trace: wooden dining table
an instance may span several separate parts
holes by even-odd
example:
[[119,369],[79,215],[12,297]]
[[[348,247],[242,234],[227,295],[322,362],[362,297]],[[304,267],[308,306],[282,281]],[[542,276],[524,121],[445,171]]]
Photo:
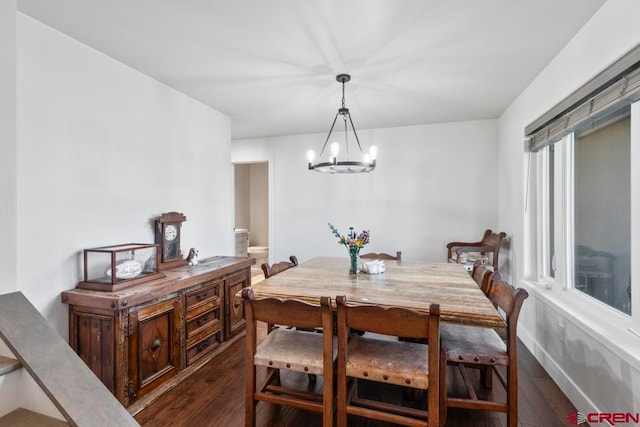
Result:
[[336,296],[344,295],[351,304],[371,304],[409,308],[428,313],[430,304],[437,303],[440,307],[441,321],[474,326],[501,329],[505,327],[505,322],[490,301],[461,264],[449,263],[436,263],[420,261],[385,261],[385,272],[378,274],[349,274],[350,261],[348,257],[316,257],[251,286],[256,297],[275,297],[301,300],[316,304],[321,296],[330,296],[334,302]]

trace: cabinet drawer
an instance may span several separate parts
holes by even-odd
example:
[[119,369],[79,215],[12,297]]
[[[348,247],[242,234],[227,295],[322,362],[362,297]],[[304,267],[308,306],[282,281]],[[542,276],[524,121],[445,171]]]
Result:
[[193,363],[206,354],[215,348],[219,346],[222,340],[221,330],[218,330],[217,332],[204,338],[197,342],[187,348],[187,366]]
[[212,335],[222,329],[220,320],[214,319],[211,323],[199,329],[186,338],[186,346],[190,347],[210,335]]
[[200,305],[190,309],[186,314],[186,318],[187,322],[191,321],[205,313],[220,307],[220,300],[213,299],[204,302]]
[[187,321],[187,337],[189,338],[195,335],[202,330],[209,328],[212,324],[217,323],[219,329],[220,319],[220,306],[217,306]]
[[190,310],[201,305],[209,303],[219,304],[221,287],[222,281],[213,281],[206,284],[206,285],[196,290],[192,291],[186,293],[186,306],[187,310]]

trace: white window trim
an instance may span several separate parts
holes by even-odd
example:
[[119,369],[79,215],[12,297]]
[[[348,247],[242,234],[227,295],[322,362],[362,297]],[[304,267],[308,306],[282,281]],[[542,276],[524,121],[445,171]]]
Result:
[[557,225],[561,232],[556,234],[556,248],[559,249],[555,252],[560,254],[560,259],[556,258],[560,277],[564,290],[574,289],[574,245],[568,242],[574,242],[574,197],[574,155],[575,134],[570,132],[563,140],[560,146],[561,155],[556,157],[557,164],[562,170],[561,177],[559,184],[559,191],[556,192],[556,206],[562,206],[558,213],[560,217]]
[[640,255],[640,102],[636,102],[631,105],[631,121],[630,138],[631,142],[630,151],[631,165],[632,165],[630,173],[631,177],[630,189],[631,195],[631,243],[630,247],[631,253],[631,305],[632,321],[630,327],[633,333],[640,338],[640,261],[638,258]]
[[549,206],[548,202],[549,198],[549,155],[548,150],[542,150],[536,155],[540,157],[536,160],[536,175],[538,184],[536,185],[537,193],[537,199],[536,222],[538,232],[536,240],[537,258],[538,262],[536,268],[537,285],[541,285],[548,288],[552,288],[555,283],[554,277],[547,274],[552,267],[548,261],[550,258],[548,241],[549,231]]

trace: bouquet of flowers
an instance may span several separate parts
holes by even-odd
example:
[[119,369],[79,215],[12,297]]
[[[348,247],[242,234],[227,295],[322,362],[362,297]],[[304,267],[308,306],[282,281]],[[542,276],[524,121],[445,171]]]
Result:
[[345,246],[349,252],[351,263],[350,273],[356,274],[358,270],[357,262],[358,264],[358,256],[361,248],[369,243],[370,235],[369,230],[364,230],[357,234],[353,227],[349,227],[349,232],[346,236],[340,234],[336,228],[331,223],[327,223],[334,236],[338,238],[338,243]]

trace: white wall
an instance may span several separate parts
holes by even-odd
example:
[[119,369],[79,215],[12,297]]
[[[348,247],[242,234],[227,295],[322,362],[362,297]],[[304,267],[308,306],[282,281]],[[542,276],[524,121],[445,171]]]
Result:
[[[525,244],[534,240],[534,229],[525,220],[525,205],[527,161],[523,140],[525,126],[530,123],[640,42],[640,26],[636,24],[640,11],[640,3],[634,0],[609,0],[507,110],[499,119],[499,228],[513,230],[512,251],[507,255],[512,261],[505,273],[507,277],[527,289],[532,296],[525,302],[520,323],[520,336],[571,399],[580,411],[640,412],[640,361],[638,354],[610,343],[612,332],[607,331],[607,325],[594,325],[587,323],[588,314],[576,306],[572,312],[565,311],[566,301],[557,301],[549,291],[523,282],[531,270],[535,255],[530,246],[525,253]],[[622,346],[638,348],[638,337],[627,338]],[[536,208],[529,203],[529,209]]]
[[232,141],[232,161],[236,163],[266,161],[270,162],[270,216],[272,227],[269,234],[276,237],[270,242],[270,255],[273,261],[285,260],[293,254],[303,261],[318,255],[347,256],[346,248],[339,246],[327,227],[330,221],[344,234],[351,225],[358,230],[367,229],[371,230],[371,243],[362,251],[389,252],[402,251],[404,259],[446,260],[446,242],[454,240],[478,240],[485,229],[497,227],[497,196],[496,121],[486,120],[358,131],[360,139],[365,145],[374,144],[379,147],[378,168],[369,174],[329,175],[308,171],[306,153],[308,149],[319,149],[326,135],[318,134]]
[[216,255],[233,255],[233,219],[232,170],[230,162],[230,122],[228,117],[20,13],[18,22],[18,173],[18,288],[55,327],[63,337],[67,336],[67,306],[60,303],[60,292],[76,286],[82,275],[81,249],[130,242],[154,242],[152,218],[169,211],[183,212],[187,218],[182,231],[182,253],[193,247],[199,248],[201,258]]
[[0,249],[0,294],[17,290],[16,274],[17,211],[16,152],[17,148],[16,121],[16,0],[2,0],[0,4],[0,222],[3,226],[3,235]]

